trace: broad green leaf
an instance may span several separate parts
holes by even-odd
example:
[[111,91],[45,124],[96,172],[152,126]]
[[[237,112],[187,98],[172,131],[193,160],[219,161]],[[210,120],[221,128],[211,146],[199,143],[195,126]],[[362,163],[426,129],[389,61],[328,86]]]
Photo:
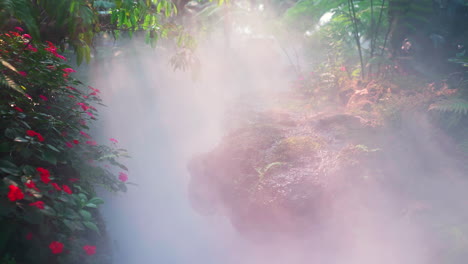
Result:
[[14,140],[14,142],[25,143],[30,141],[22,137],[15,137]]
[[97,205],[105,203],[103,202],[105,201],[101,198],[99,197],[95,197],[91,199],[88,201],[88,203],[92,203]]
[[91,208],[98,208],[98,206],[96,204],[92,203],[88,203],[84,206]]
[[18,176],[20,175],[20,171],[18,167],[13,163],[9,161],[5,160],[0,160],[0,171],[11,175]]
[[91,213],[85,210],[80,210],[79,212],[83,219],[83,220],[88,221],[89,221],[93,218],[92,217]]
[[60,150],[59,150],[53,146],[49,144],[46,144],[47,147],[52,150],[56,152],[60,152]]
[[92,230],[98,233],[99,234],[100,234],[98,226],[94,223],[90,221],[86,221],[82,222],[84,226],[85,226],[91,230]]

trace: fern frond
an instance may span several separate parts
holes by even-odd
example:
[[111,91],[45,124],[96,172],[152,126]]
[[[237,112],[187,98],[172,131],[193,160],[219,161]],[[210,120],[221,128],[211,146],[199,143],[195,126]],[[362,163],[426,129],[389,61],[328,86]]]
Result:
[[450,98],[448,99],[444,99],[434,103],[430,105],[429,110],[433,110],[443,112],[451,112],[457,114],[461,114],[465,115],[468,114],[468,100],[467,100],[460,98]]

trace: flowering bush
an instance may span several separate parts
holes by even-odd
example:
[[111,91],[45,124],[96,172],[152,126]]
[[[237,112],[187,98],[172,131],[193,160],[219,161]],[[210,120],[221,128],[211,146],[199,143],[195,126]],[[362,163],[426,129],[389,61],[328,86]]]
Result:
[[97,209],[104,201],[95,195],[94,187],[98,185],[112,191],[126,191],[127,168],[118,161],[120,157],[127,156],[125,150],[116,148],[118,140],[111,138],[108,145],[99,145],[87,132],[89,123],[96,119],[98,113],[93,105],[101,102],[98,89],[84,85],[69,74],[76,71],[66,64],[66,58],[59,54],[53,43],[42,44],[33,42],[30,35],[23,33],[21,27],[0,35],[0,129],[0,141],[0,256],[8,256],[8,261],[13,260],[19,263],[106,263],[106,255],[101,246],[104,237],[104,230]]

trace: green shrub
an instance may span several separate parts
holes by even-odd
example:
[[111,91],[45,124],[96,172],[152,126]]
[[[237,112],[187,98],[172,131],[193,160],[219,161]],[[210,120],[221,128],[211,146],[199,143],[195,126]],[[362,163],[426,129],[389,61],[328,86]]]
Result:
[[[105,230],[96,208],[105,201],[95,195],[94,187],[100,185],[112,191],[125,191],[127,183],[126,167],[117,161],[120,156],[126,156],[125,150],[116,148],[117,140],[111,139],[109,146],[97,144],[87,133],[88,128],[87,123],[94,121],[99,114],[93,104],[100,104],[99,90],[89,86],[87,87],[70,75],[74,70],[65,64],[66,58],[57,53],[57,48],[49,41],[47,45],[33,42],[28,34],[22,34],[22,29],[17,27],[17,31],[0,35],[0,134],[0,222],[0,255],[8,255],[19,263],[106,263],[107,256],[100,244]],[[112,172],[120,172],[120,176],[116,177]]]

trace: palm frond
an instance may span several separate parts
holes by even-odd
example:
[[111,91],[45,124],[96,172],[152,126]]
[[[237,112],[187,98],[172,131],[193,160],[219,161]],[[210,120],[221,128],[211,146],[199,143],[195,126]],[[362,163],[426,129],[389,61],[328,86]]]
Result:
[[461,115],[463,114],[464,115],[468,114],[468,100],[467,100],[460,98],[447,98],[449,99],[444,99],[434,103],[430,105],[429,110],[433,110],[443,112],[450,112]]

